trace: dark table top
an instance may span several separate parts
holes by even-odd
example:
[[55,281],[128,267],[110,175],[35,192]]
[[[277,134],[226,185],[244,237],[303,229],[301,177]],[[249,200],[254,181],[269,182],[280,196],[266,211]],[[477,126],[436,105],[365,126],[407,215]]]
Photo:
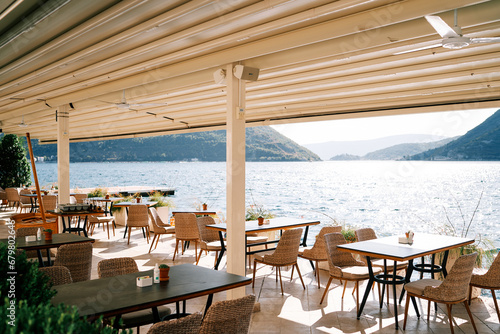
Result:
[[[64,244],[68,244],[86,242],[95,242],[94,239],[78,235],[68,233],[54,234],[52,236],[52,241],[45,241],[45,237],[42,232],[42,240],[36,241],[26,242],[25,237],[16,237],[16,244],[17,248],[22,249],[33,250],[51,248],[58,247]],[[0,242],[7,244],[8,239],[0,239]]]
[[51,302],[55,305],[61,303],[68,305],[74,305],[78,307],[80,316],[111,316],[142,309],[197,297],[235,288],[250,284],[253,279],[242,276],[227,273],[189,264],[170,266],[170,281],[158,283],[145,287],[136,287],[136,277],[143,276],[153,276],[153,270],[112,277],[61,285],[54,287],[58,292]]
[[[259,226],[257,221],[245,221],[245,232],[248,233],[263,232],[267,231],[280,230],[286,228],[295,228],[321,224],[320,221],[292,218],[280,217],[276,218],[269,219],[269,224],[265,224]],[[227,227],[227,224],[223,223],[222,224],[208,225],[207,224],[207,228],[214,229],[220,231],[226,231]]]
[[470,238],[462,238],[443,235],[428,234],[422,233],[415,233],[412,244],[399,244],[397,236],[392,236],[365,241],[346,244],[337,246],[341,250],[362,255],[399,261],[404,261],[439,252],[444,251],[474,243],[474,239]]
[[216,215],[217,213],[216,211],[212,210],[204,210],[186,209],[174,209],[176,210],[172,210],[172,214],[174,215],[178,213],[192,213],[196,215]]

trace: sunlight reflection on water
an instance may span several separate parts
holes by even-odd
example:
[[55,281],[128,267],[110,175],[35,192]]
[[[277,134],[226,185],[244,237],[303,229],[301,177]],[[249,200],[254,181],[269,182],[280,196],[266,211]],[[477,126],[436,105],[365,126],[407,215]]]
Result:
[[[326,215],[355,227],[374,227],[379,236],[398,234],[410,228],[416,231],[434,232],[436,227],[441,227],[447,220],[445,209],[458,231],[462,231],[463,219],[468,223],[484,189],[483,197],[468,236],[474,236],[479,232],[493,241],[496,247],[500,247],[500,236],[498,203],[500,199],[500,162],[417,162],[375,161],[333,161],[328,162],[250,162],[246,164],[246,184],[247,204],[258,203],[279,216],[291,216],[322,220],[323,224],[331,221]],[[167,162],[134,162],[130,163],[72,163],[70,167],[71,187],[86,188],[120,186],[147,186],[176,188],[176,195],[172,198],[177,207],[191,207],[197,202],[208,201],[210,207],[219,209],[225,214],[225,195],[226,183],[225,162],[213,162],[171,163]],[[49,185],[57,180],[57,165],[52,163],[38,163],[37,170],[41,186]],[[311,241],[318,230],[318,226],[310,235]]]

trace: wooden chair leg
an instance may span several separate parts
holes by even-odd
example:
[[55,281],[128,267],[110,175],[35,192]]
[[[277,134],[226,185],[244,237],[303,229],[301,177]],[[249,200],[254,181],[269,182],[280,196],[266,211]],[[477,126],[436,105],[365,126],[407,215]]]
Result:
[[294,272],[294,267],[292,264],[292,270],[290,278],[290,281],[292,281]]
[[178,252],[178,248],[179,242],[181,240],[177,239],[176,240],[176,244],[173,257],[173,262],[175,259],[176,253]]
[[[109,228],[109,222],[106,222],[106,227],[107,231],[108,239],[110,239]],[[103,222],[103,226],[104,228],[104,224]]]
[[344,286],[343,293],[342,294],[342,298],[341,299],[345,298],[344,297],[345,292],[347,285],[347,281],[346,279]]
[[281,274],[281,267],[279,266],[277,266],[277,270],[279,274],[279,278],[280,282],[281,290],[282,295],[284,295],[283,286]]
[[146,233],[147,243],[149,243],[149,234],[150,236],[149,226],[146,226]]
[[315,263],[316,261],[316,268],[315,266],[316,275],[317,279],[318,289],[320,289],[320,276],[319,265],[319,261],[316,260]]
[[[152,247],[153,249],[154,242],[157,237],[157,234],[155,234],[152,241],[150,248],[148,253],[151,253]],[[108,228],[108,232],[109,234],[109,230]]]
[[473,316],[470,310],[469,306],[465,300],[464,303],[464,304],[468,313],[470,319],[473,326],[474,330],[476,334],[478,333],[473,317]]
[[405,330],[407,321],[408,311],[410,299],[410,296],[407,294],[405,305],[404,319],[403,326],[403,330]]
[[298,274],[304,289],[305,291],[305,285],[302,278],[297,262],[295,265],[296,269],[297,267],[297,272]]
[[158,237],[156,241],[155,248],[153,249],[156,249],[161,236],[162,235],[158,234]]
[[252,288],[254,288],[255,282],[256,266],[256,262],[254,259],[253,273]]
[[499,320],[500,322],[500,312],[496,297],[494,289],[490,289],[492,294],[493,299],[497,314]]
[[114,223],[115,225],[114,221],[115,220],[111,221],[112,228],[113,232],[113,236],[115,236],[115,227]]
[[448,317],[451,333],[452,334],[454,334],[453,323],[452,312],[452,304],[446,304],[447,308]]
[[[129,225],[128,227],[128,243],[126,244],[129,244],[130,240],[131,231],[131,227]],[[127,230],[127,227],[126,228]]]
[[357,309],[356,310],[356,314],[359,314],[359,281],[355,281],[356,295],[356,305]]
[[196,252],[195,253],[196,265],[198,265],[200,258],[201,260],[201,256],[203,252],[203,251],[201,248],[198,256]]
[[469,285],[469,289],[468,302],[469,306],[471,303],[472,289],[472,285]]
[[432,303],[429,299],[428,301],[427,314],[427,322],[429,322],[430,317],[430,313],[431,303]]
[[321,305],[328,291],[330,285],[333,279],[332,275],[331,277],[330,275],[329,280],[325,288],[325,290],[320,302]]

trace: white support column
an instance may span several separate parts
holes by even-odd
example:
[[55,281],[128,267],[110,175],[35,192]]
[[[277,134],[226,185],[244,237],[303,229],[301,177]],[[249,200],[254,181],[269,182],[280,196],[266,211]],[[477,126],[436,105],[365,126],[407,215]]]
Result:
[[[245,82],[234,77],[233,72],[233,65],[231,64],[226,66],[227,96],[227,152],[226,159],[227,163],[226,170],[227,194],[227,272],[244,276],[246,275],[245,260],[245,168],[245,118],[243,113],[238,113],[237,107],[245,108]],[[227,294],[228,299],[233,299],[245,296],[245,287],[229,290]]]
[[[57,123],[58,135],[57,140],[58,186],[58,200],[59,204],[64,203],[69,203],[70,195],[70,170],[69,129],[69,105],[62,105],[57,108]],[[59,218],[59,232],[62,232],[62,224]]]

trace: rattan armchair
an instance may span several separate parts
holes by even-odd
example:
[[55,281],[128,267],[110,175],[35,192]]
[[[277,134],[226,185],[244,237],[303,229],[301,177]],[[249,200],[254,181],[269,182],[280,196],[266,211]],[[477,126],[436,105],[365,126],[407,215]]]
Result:
[[[337,246],[347,243],[344,237],[341,233],[330,233],[324,235],[328,255],[329,271],[330,277],[320,302],[321,305],[328,292],[331,283],[333,279],[345,281],[342,296],[343,300],[348,280],[355,282],[356,298],[356,302],[357,314],[359,309],[359,282],[370,278],[368,268],[364,262],[356,260],[351,253],[337,250]],[[374,275],[375,275],[381,272],[381,268],[374,267],[373,270]]]
[[[120,258],[106,259],[98,262],[98,274],[99,278],[104,278],[133,273],[135,273],[139,271],[136,263],[134,259],[129,257],[124,257]],[[121,315],[123,322],[122,328],[137,328],[137,333],[140,333],[140,326],[146,325],[154,322],[153,309],[147,309],[126,313]],[[165,316],[171,314],[170,308],[166,306],[159,306],[157,309],[160,319]]]
[[200,251],[196,261],[197,265],[201,257],[203,251],[216,251],[214,265],[215,266],[218,256],[218,254],[222,249],[218,231],[209,229],[206,228],[206,225],[212,225],[216,223],[213,218],[209,216],[203,216],[197,218],[197,224],[199,232],[200,238]]
[[175,257],[178,251],[178,246],[180,242],[182,249],[182,254],[184,254],[184,247],[182,247],[182,242],[191,242],[191,241],[195,243],[195,259],[197,256],[197,250],[200,237],[196,218],[195,214],[189,213],[176,213],[175,217],[176,244],[173,259],[175,261]]
[[128,213],[127,220],[125,228],[125,236],[128,229],[128,240],[127,244],[131,243],[130,242],[131,229],[134,227],[139,227],[143,229],[143,235],[146,228],[146,233],[145,237],[147,238],[147,243],[149,243],[149,213],[147,205],[131,205],[128,209]]
[[199,333],[202,334],[223,333],[228,334],[239,334],[248,333],[252,314],[255,302],[255,295],[248,295],[241,298],[216,302],[210,306],[202,322]]
[[57,205],[57,195],[44,195],[42,198],[43,206],[45,211],[54,210],[56,209]]
[[53,266],[49,267],[40,267],[39,270],[45,274],[50,277],[49,282],[50,283],[55,286],[58,285],[73,283],[72,277],[70,272],[68,268],[64,266]]
[[276,267],[276,274],[279,278],[281,287],[281,292],[283,295],[283,285],[281,275],[281,267],[291,266],[297,269],[298,275],[305,290],[305,287],[297,262],[299,248],[302,232],[302,228],[298,228],[284,231],[274,251],[267,251],[256,254],[254,256],[253,278],[252,287],[254,287],[256,270],[256,264],[260,263]]
[[178,319],[169,320],[157,323],[152,326],[149,330],[147,334],[198,334],[200,329],[201,324],[203,317],[202,313],[198,312],[186,316]]
[[477,252],[472,254],[464,255],[457,259],[444,281],[432,279],[423,279],[405,284],[404,287],[407,293],[403,330],[406,328],[407,318],[410,299],[415,297],[428,300],[428,308],[427,321],[429,321],[430,311],[430,306],[431,302],[442,303],[446,304],[447,310],[448,320],[452,334],[454,333],[452,315],[451,313],[453,304],[464,303],[474,329],[476,334],[477,331],[472,314],[471,314],[467,300],[468,287],[471,280],[472,273],[477,256]]
[[[151,252],[154,244],[154,249],[156,249],[159,240],[161,235],[170,234],[170,235],[175,234],[175,227],[164,223],[159,215],[157,211],[154,207],[150,207],[149,212],[151,217],[151,221],[152,231],[154,234],[151,246],[150,245],[149,253]],[[156,239],[156,244],[154,243]]]
[[328,260],[328,257],[326,249],[326,245],[324,237],[325,234],[330,233],[341,232],[342,226],[324,226],[320,231],[316,238],[314,245],[310,248],[299,249],[298,257],[300,257],[310,261],[315,261],[315,275],[317,279],[318,289],[320,288],[320,281],[319,262],[326,261]]
[[[21,227],[16,230],[16,237],[36,236],[37,236],[37,232],[40,227]],[[37,251],[35,250],[29,250],[24,252],[26,252],[27,259],[28,258],[37,258],[38,256]]]
[[90,280],[92,265],[92,249],[93,251],[92,243],[88,242],[84,243],[68,244],[59,247],[56,256],[54,263],[54,266],[64,266],[69,269],[73,282],[77,282],[81,281]]
[[496,290],[500,289],[500,257],[497,253],[497,255],[491,266],[486,273],[481,274],[477,273],[473,273],[471,279],[469,291],[469,300],[468,302],[470,306],[471,298],[472,288],[476,287],[484,289],[488,289],[491,291],[498,319],[500,320],[500,313],[498,303],[496,298],[495,291]]
[[16,211],[20,206],[20,198],[18,190],[15,188],[6,188],[5,190],[8,202],[8,206],[13,207]]
[[31,194],[31,191],[27,189],[21,189],[19,193],[19,204],[18,204],[21,214],[25,209],[27,213],[28,212],[33,208],[32,203],[32,199],[29,199],[31,198],[25,196],[21,196],[21,195],[26,194]]

